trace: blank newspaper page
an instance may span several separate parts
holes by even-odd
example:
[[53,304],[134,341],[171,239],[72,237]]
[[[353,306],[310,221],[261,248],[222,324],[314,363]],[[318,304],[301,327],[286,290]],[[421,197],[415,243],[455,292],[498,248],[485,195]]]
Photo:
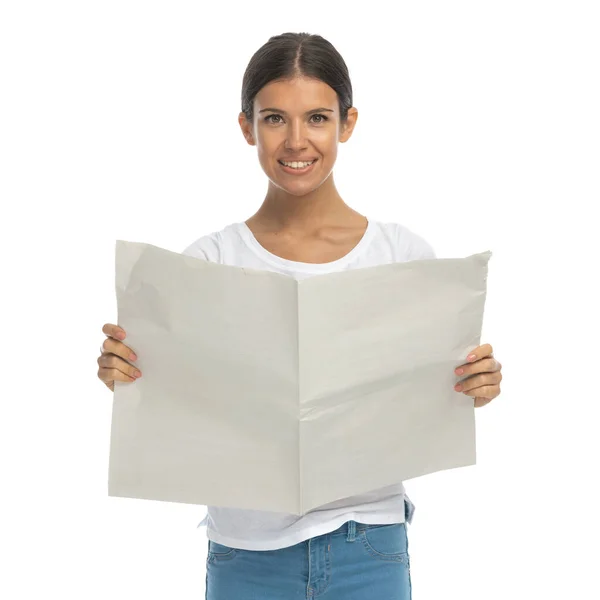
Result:
[[278,274],[219,265],[149,245],[117,240],[116,252],[118,321],[127,333],[125,343],[135,350],[142,377],[131,383],[115,382],[109,468],[109,495],[176,502],[270,510],[296,509],[299,505],[299,448],[297,288],[295,280]]
[[116,240],[116,287],[119,325],[127,332],[126,344],[136,351],[143,376],[133,383],[115,382],[110,445],[108,493],[112,496],[280,512],[301,515],[326,503],[438,471],[475,464],[475,427],[473,398],[453,391],[454,371],[471,349],[479,345],[485,300],[489,251],[465,258],[418,260],[315,276],[300,281],[277,273],[211,263],[148,244]]
[[432,259],[392,264],[310,278],[299,282],[300,364],[300,442],[302,513],[334,500],[386,486],[437,471],[475,464],[475,419],[473,398],[453,390],[458,377],[453,373],[472,349],[479,345],[486,292],[487,264],[491,253],[483,253],[464,259]]

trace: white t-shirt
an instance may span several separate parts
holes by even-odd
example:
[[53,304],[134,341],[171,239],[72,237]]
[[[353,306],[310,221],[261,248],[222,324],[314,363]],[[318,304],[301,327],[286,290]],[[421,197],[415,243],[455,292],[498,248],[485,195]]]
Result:
[[[406,495],[403,483],[395,485],[337,501],[314,509],[302,516],[292,514],[208,506],[207,516],[197,527],[207,525],[207,539],[235,548],[249,550],[273,550],[291,546],[313,537],[333,531],[349,520],[370,524],[411,523],[414,506]],[[436,258],[433,247],[421,237],[402,225],[369,220],[365,234],[356,247],[339,260],[322,264],[303,263],[280,258],[262,247],[244,222],[231,224],[223,229],[200,238],[183,250],[182,254],[222,264],[277,272],[301,279],[314,275],[412,260]]]

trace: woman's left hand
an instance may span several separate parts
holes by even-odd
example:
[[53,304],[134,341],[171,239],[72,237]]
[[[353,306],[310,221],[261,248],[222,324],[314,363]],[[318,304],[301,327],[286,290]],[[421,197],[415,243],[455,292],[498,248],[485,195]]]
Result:
[[455,391],[464,393],[474,397],[474,404],[475,408],[482,407],[490,402],[500,394],[500,383],[502,379],[501,371],[502,367],[501,363],[493,357],[493,350],[491,344],[484,344],[474,349],[467,358],[468,362],[455,369],[455,375],[467,375],[467,377],[454,387]]

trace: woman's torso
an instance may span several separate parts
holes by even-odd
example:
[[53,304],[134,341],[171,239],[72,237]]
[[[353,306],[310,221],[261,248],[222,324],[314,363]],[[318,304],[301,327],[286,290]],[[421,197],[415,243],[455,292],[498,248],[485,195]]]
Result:
[[[244,222],[230,224],[222,230],[203,236],[183,250],[183,254],[222,264],[279,272],[299,279],[332,272],[435,257],[434,249],[422,237],[400,224],[368,221],[365,232],[347,232],[345,241],[342,234],[331,240],[328,252],[318,251],[319,241],[303,250],[294,249],[289,243],[260,235],[258,239]],[[280,513],[209,506],[207,517],[199,524],[208,526],[207,535],[212,541],[236,548],[251,550],[272,550],[293,545],[302,541],[334,530],[349,520],[370,524],[403,523],[407,515],[405,501],[412,507],[412,503],[406,498],[403,483],[394,485],[337,501],[315,509],[302,516]],[[327,262],[303,262],[328,256],[334,259]],[[274,252],[279,252],[290,259],[279,256]],[[304,261],[293,260],[300,256]]]

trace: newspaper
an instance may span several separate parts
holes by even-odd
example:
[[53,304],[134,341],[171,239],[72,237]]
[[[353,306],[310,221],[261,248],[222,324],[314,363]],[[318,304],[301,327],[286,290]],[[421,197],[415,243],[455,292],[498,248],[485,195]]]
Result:
[[324,504],[439,471],[476,464],[474,398],[454,391],[455,369],[480,342],[490,250],[464,258],[416,260],[314,276],[300,280],[282,274],[213,263],[143,243],[116,240],[116,288],[119,324],[127,333],[126,344],[136,352],[143,376],[133,383],[115,382],[111,427],[108,496],[271,511],[302,515]]

